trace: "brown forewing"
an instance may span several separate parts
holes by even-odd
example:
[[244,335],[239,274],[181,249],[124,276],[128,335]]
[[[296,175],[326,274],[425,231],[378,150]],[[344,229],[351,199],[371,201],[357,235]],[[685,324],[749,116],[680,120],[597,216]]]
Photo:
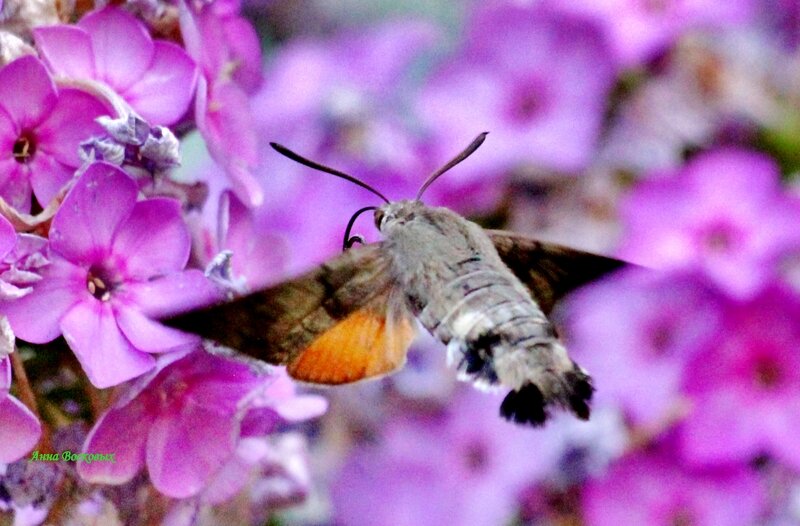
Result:
[[496,230],[486,230],[489,236],[503,261],[509,268],[530,290],[534,298],[545,313],[550,313],[556,301],[571,291],[591,281],[595,280],[628,264],[619,260],[557,245],[538,241],[525,236],[506,231]]
[[167,325],[207,338],[251,356],[275,364],[286,364],[292,362],[318,338],[354,313],[368,306],[370,315],[385,313],[387,309],[380,304],[388,302],[394,281],[388,269],[389,263],[384,255],[381,242],[354,248],[296,278],[255,292],[229,302],[190,312],[165,320]]

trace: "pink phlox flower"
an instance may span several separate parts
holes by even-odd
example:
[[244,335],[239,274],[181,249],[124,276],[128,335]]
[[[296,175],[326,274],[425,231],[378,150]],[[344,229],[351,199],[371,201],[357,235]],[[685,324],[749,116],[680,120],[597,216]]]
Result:
[[242,401],[247,408],[240,425],[240,437],[234,454],[214,475],[206,488],[197,497],[197,505],[217,505],[231,500],[232,496],[245,492],[253,509],[272,509],[299,503],[307,496],[311,483],[308,462],[307,442],[302,434],[283,431],[289,426],[321,416],[328,408],[327,400],[319,396],[298,394],[295,385],[283,368],[270,368],[262,386]]
[[211,523],[224,522],[234,515],[241,524],[263,524],[277,510],[302,503],[309,494],[312,480],[308,460],[307,439],[299,433],[283,433],[268,437],[247,437],[240,440],[234,455],[217,474],[201,494],[194,498],[175,501],[164,520],[165,526],[189,526],[199,521]]
[[58,77],[75,81],[95,81],[101,84],[96,91],[105,95],[117,108],[121,115],[128,114],[116,103],[116,96],[120,97],[137,113],[150,122],[166,125],[174,124],[185,114],[194,95],[197,79],[197,69],[193,60],[181,47],[170,42],[152,39],[144,25],[134,17],[122,9],[109,7],[86,14],[76,25],[63,24],[35,28],[34,35],[37,47],[51,71]]
[[216,277],[223,286],[238,294],[255,290],[284,277],[288,253],[288,241],[267,222],[267,207],[247,208],[231,191],[225,191],[221,194],[219,205],[217,209],[216,248],[212,249],[216,254],[209,263],[210,267],[206,273],[212,277]]
[[309,494],[311,483],[311,474],[308,462],[308,445],[305,436],[298,433],[283,433],[270,437],[243,437],[239,443],[234,459],[226,465],[206,491],[204,500],[212,504],[223,502],[246,486],[253,507],[258,506],[262,509],[273,509],[300,503]]
[[24,56],[0,69],[0,196],[20,212],[29,212],[32,207],[32,196],[44,208],[70,179],[81,162],[78,153],[79,142],[103,131],[94,121],[96,117],[109,113],[104,105],[94,97],[83,91],[65,87],[58,89],[41,61],[34,56]]
[[168,127],[160,126],[152,126],[145,120],[132,113],[126,117],[117,119],[102,117],[97,121],[106,131],[106,135],[94,137],[81,143],[81,156],[86,162],[99,161],[106,161],[129,170],[143,173],[151,178],[163,179],[170,170],[180,165],[181,158],[179,141]]
[[31,286],[42,278],[38,273],[47,263],[45,252],[46,239],[30,234],[17,234],[9,221],[0,215],[0,300],[7,300],[19,298],[32,291]]
[[126,174],[113,165],[99,162],[89,166],[67,196],[52,222],[49,246],[49,263],[41,271],[42,279],[33,285],[33,292],[19,299],[0,303],[0,313],[7,315],[17,336],[32,343],[45,343],[63,334],[93,384],[98,387],[109,387],[140,375],[153,367],[155,362],[152,354],[195,345],[197,338],[166,327],[154,320],[161,317],[215,301],[219,296],[218,289],[197,270],[183,270],[189,258],[190,240],[177,200],[159,198],[137,201],[136,183]]
[[552,13],[539,5],[523,6],[510,3],[494,3],[487,7],[481,5],[470,18],[466,43],[456,56],[434,73],[419,97],[418,112],[437,144],[438,157],[446,156],[445,152],[459,151],[477,131],[490,131],[485,150],[477,153],[463,169],[483,178],[488,174],[503,174],[512,169],[539,169],[564,172],[576,172],[583,169],[593,158],[609,94],[616,72],[608,53],[605,40],[597,27],[584,19]]
[[732,301],[726,306],[724,322],[707,351],[696,356],[687,369],[684,388],[691,398],[693,409],[685,422],[681,435],[684,456],[693,463],[701,465],[716,465],[734,462],[747,462],[760,455],[767,454],[796,470],[800,469],[800,453],[795,438],[800,432],[800,344],[800,299],[797,293],[779,285],[772,285],[761,291],[755,298],[745,301]]
[[202,73],[200,77],[195,105],[195,120],[213,158],[225,171],[236,194],[248,206],[257,206],[263,202],[264,194],[253,172],[259,160],[259,152],[249,97],[261,82],[261,60],[260,47],[253,27],[244,19],[223,9],[221,13],[212,5],[206,5],[196,9],[181,1],[180,26],[187,50],[200,66]]
[[32,286],[41,279],[41,271],[48,263],[46,246],[48,241],[44,238],[30,234],[17,234],[17,242],[12,250],[0,259],[0,300],[16,299],[32,291]]
[[632,452],[612,466],[605,475],[589,483],[583,493],[582,506],[587,526],[601,526],[621,524],[644,524],[658,526],[672,526],[678,524],[689,524],[697,526],[738,526],[744,524],[757,524],[766,500],[766,494],[754,472],[745,465],[732,465],[703,470],[691,469],[677,460],[678,454],[673,440],[671,444],[660,444],[651,448]]
[[[427,155],[427,142],[409,123],[409,116],[398,113],[397,108],[406,104],[413,88],[411,72],[438,39],[438,31],[428,24],[414,20],[389,22],[368,30],[343,32],[327,39],[298,39],[281,49],[268,66],[265,76],[268,80],[252,100],[261,136],[277,137],[279,142],[304,155],[362,178],[392,198],[412,197],[427,173],[438,167],[429,163],[444,163],[458,151],[448,152],[449,158],[438,160]],[[267,180],[276,172],[290,169],[283,159],[270,151],[264,158],[262,169]],[[363,197],[370,195],[361,190],[353,193],[337,182],[340,192]],[[309,186],[309,191],[326,182],[315,176]],[[451,198],[452,202],[463,207],[465,200],[456,195]],[[305,179],[309,171],[291,169]],[[453,181],[444,178],[441,182],[446,188]]]
[[425,415],[403,413],[383,424],[381,440],[357,446],[336,477],[332,491],[337,523],[355,525],[393,526],[446,524],[495,525],[510,522],[516,510],[517,495],[526,485],[544,476],[551,465],[553,449],[547,440],[501,419],[497,410],[501,397],[462,388],[444,412]]
[[280,385],[280,372],[272,368],[257,370],[251,365],[214,355],[199,349],[188,354],[172,353],[161,357],[157,369],[131,386],[129,390],[95,425],[85,443],[84,451],[116,451],[116,464],[98,463],[79,465],[79,472],[84,479],[96,483],[119,484],[129,481],[145,464],[155,489],[172,498],[184,498],[198,495],[234,455],[240,436],[240,423],[254,403],[264,405],[263,398],[270,398],[276,411],[283,410],[290,418],[295,420],[317,415],[324,410],[324,401],[311,403],[312,407],[297,408],[308,403],[288,401],[294,395]]
[[569,347],[574,359],[591,373],[596,389],[594,402],[620,408],[633,425],[660,426],[679,416],[685,404],[682,383],[690,360],[716,337],[722,322],[721,298],[700,278],[676,273],[661,275],[647,269],[635,269],[614,275],[605,280],[590,285],[572,295],[565,306],[569,338]]
[[[254,93],[262,83],[263,60],[259,38],[251,22],[240,15],[240,2],[226,2],[200,3],[182,0],[182,8],[187,10],[193,16],[199,34],[192,29],[185,35],[187,51],[194,57],[210,82],[232,81],[248,94]],[[191,27],[181,26],[189,31]],[[216,45],[203,45],[211,43]]]
[[301,422],[320,416],[327,410],[328,405],[326,399],[320,396],[307,394],[303,395],[297,393],[295,383],[281,367],[271,370],[270,380],[249,401],[249,409],[242,422],[241,430],[242,436],[262,436],[270,434],[280,429],[283,425]]
[[780,258],[788,252],[797,250],[800,246],[800,230],[792,226],[800,220],[800,200],[786,194],[781,188],[777,164],[770,158],[758,153],[737,149],[721,149],[698,155],[677,172],[648,180],[636,187],[622,206],[622,218],[627,231],[624,235],[619,254],[626,259],[657,268],[698,269],[727,291],[739,297],[750,295],[775,276]]
[[13,462],[21,458],[35,446],[41,435],[41,424],[33,413],[17,399],[9,394],[9,390],[11,383],[11,359],[7,356],[0,356],[0,464],[5,464]]
[[555,8],[589,17],[601,23],[612,44],[615,57],[625,68],[638,66],[672,46],[682,35],[692,30],[711,30],[742,25],[752,20],[757,8],[757,2],[753,0],[733,0],[726,2],[711,0],[600,0],[589,2],[574,2],[570,0],[548,0],[548,4]]

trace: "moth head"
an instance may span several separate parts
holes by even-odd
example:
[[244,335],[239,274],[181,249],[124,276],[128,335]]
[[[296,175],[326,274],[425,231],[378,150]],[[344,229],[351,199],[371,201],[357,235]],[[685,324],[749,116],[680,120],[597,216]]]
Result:
[[415,217],[415,210],[421,206],[421,198],[426,189],[437,179],[446,172],[468,157],[477,150],[484,141],[488,132],[482,132],[463,151],[429,176],[420,188],[414,200],[408,200],[392,203],[379,191],[366,183],[353,176],[332,168],[307,159],[279,144],[273,142],[269,145],[279,153],[294,161],[309,167],[344,179],[368,190],[383,200],[385,204],[378,207],[373,206],[365,207],[354,213],[349,222],[345,232],[344,247],[346,249],[356,242],[364,242],[359,236],[350,237],[349,234],[358,216],[365,211],[374,210],[374,219],[376,228],[382,232],[394,225],[406,223]]
[[382,205],[375,209],[374,218],[376,228],[381,232],[385,233],[396,226],[402,225],[413,220],[418,216],[420,211],[425,205],[417,200],[403,200]]

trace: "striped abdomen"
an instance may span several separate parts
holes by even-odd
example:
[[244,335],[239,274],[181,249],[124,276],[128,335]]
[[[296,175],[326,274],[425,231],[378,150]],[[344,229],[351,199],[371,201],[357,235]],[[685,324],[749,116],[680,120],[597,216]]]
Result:
[[456,365],[460,378],[474,381],[480,388],[501,385],[512,389],[501,408],[505,416],[520,421],[542,423],[546,418],[546,405],[552,400],[571,409],[579,416],[588,416],[587,402],[592,390],[587,377],[569,358],[552,325],[521,282],[507,268],[498,268],[477,256],[451,266],[454,277],[440,284],[441,288],[435,295],[431,295],[419,314],[420,321],[435,336],[447,345],[449,362]]

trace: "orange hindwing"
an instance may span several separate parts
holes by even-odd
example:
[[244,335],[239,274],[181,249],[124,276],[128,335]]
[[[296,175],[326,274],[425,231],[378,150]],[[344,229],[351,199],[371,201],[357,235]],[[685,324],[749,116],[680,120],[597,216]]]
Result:
[[404,364],[407,349],[415,335],[415,321],[396,297],[391,297],[387,294],[377,298],[364,307],[352,313],[313,340],[309,346],[295,357],[287,366],[288,373],[297,380],[321,384],[343,384],[390,373]]

